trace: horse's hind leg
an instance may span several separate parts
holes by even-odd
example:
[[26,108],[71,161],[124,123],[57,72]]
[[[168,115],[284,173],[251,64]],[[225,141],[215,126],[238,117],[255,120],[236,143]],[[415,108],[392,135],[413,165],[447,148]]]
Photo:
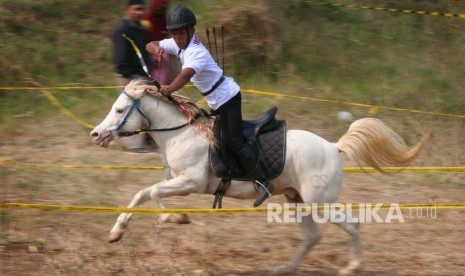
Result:
[[311,249],[315,245],[319,242],[321,238],[321,234],[318,226],[311,216],[303,216],[301,225],[303,232],[305,236],[305,240],[288,264],[284,265],[285,266],[280,266],[273,268],[271,272],[274,274],[292,273],[296,271],[299,264]]
[[[352,274],[357,271],[361,269],[362,264],[361,249],[359,237],[359,223],[343,221],[344,222],[337,222],[333,223],[340,227],[346,232],[348,233],[351,239],[351,246],[353,251],[353,255],[352,259],[347,266],[340,270],[340,274]],[[345,217],[347,218],[347,213],[345,213]]]

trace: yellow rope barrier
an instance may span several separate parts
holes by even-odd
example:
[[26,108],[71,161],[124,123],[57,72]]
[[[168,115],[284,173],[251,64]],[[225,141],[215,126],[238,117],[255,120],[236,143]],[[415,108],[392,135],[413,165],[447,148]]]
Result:
[[[392,173],[465,173],[465,167],[461,166],[455,167],[440,167],[427,166],[423,167],[386,167],[382,168],[387,172]],[[344,173],[377,173],[378,171],[371,167],[344,167]]]
[[[73,169],[89,169],[112,170],[163,170],[163,166],[131,166],[109,165],[74,164],[54,164],[32,163],[20,163],[9,161],[4,158],[0,158],[0,165],[25,168],[50,168]],[[426,166],[424,167],[383,167],[384,170],[391,173],[465,173],[465,167],[461,166],[453,167]],[[378,173],[375,169],[371,167],[343,167],[344,173]]]
[[[189,214],[222,213],[249,213],[266,212],[270,209],[266,207],[250,208],[231,208],[217,209],[205,208],[187,209],[189,208],[175,209],[147,208],[133,208],[113,207],[91,206],[58,205],[42,204],[15,203],[7,203],[0,206],[0,208],[35,209],[54,211],[68,211],[83,212],[106,213],[123,213],[146,214]],[[456,204],[402,204],[396,205],[396,208],[402,209],[425,208],[430,208],[456,210],[460,210],[465,209],[465,203],[458,203]],[[289,211],[294,211],[298,210],[303,211],[313,209],[311,206],[303,206],[299,207],[289,207]],[[368,206],[374,206],[377,204],[366,205],[368,204],[353,204],[350,208],[354,210],[362,209]],[[384,210],[392,208],[393,205],[389,204],[384,204],[381,206],[376,206],[377,209]],[[319,205],[315,209],[320,210],[326,207],[323,205]],[[343,203],[340,207],[345,207]]]
[[7,91],[13,91],[24,90],[28,91],[41,90],[80,90],[101,89],[113,89],[124,88],[124,86],[90,86],[86,87],[82,86],[57,86],[53,87],[0,87],[0,90]]
[[159,166],[130,166],[108,165],[101,165],[79,164],[54,164],[32,163],[18,163],[10,161],[0,159],[0,165],[8,166],[12,167],[29,168],[50,168],[73,169],[88,169],[111,170],[163,170],[163,167]]
[[43,89],[42,92],[51,103],[56,107],[64,114],[71,119],[75,121],[79,124],[83,126],[88,129],[92,129],[95,127],[94,126],[88,123],[74,115],[74,114],[64,107],[52,93],[47,90]]
[[[302,100],[308,100],[327,103],[360,107],[362,108],[366,108],[370,110],[387,110],[431,115],[442,116],[446,116],[458,118],[465,118],[465,115],[461,114],[455,114],[438,112],[424,111],[405,108],[400,108],[367,104],[345,101],[336,100],[302,96],[285,94],[274,92],[265,91],[253,89],[242,89],[242,91],[246,93],[266,96],[280,98],[290,98]],[[65,90],[80,89],[84,90],[93,89],[107,89],[124,88],[121,86],[111,86],[89,87],[58,86],[56,87],[47,87],[43,88],[35,87],[0,87],[0,90]],[[94,128],[89,126],[91,125],[79,119],[68,111],[65,111],[68,117],[74,117],[75,120],[80,120],[82,125],[86,126],[88,128]],[[64,109],[55,97],[55,105],[61,109]]]
[[465,14],[455,13],[450,12],[430,11],[419,10],[407,9],[393,8],[379,7],[375,7],[359,5],[350,4],[336,3],[325,2],[319,1],[313,1],[309,0],[304,2],[311,4],[320,5],[325,5],[339,7],[344,7],[352,9],[366,10],[385,11],[393,13],[399,13],[417,15],[426,15],[443,17],[450,18],[454,18],[465,19]]
[[410,109],[381,106],[344,101],[326,99],[310,97],[305,96],[289,95],[273,92],[264,91],[252,89],[244,89],[240,90],[247,93],[260,95],[281,98],[291,98],[303,100],[307,100],[337,104],[355,106],[365,108],[372,110],[377,109],[381,109],[397,111],[408,112],[422,114],[434,115],[445,116],[460,118],[465,118],[465,115],[436,112],[423,111]]

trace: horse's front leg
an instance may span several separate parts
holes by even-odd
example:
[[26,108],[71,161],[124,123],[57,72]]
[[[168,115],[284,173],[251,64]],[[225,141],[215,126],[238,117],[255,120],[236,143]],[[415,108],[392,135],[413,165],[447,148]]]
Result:
[[[110,232],[109,241],[110,243],[118,241],[121,239],[128,224],[133,214],[131,213],[121,213],[117,219],[115,224]],[[163,180],[162,182],[157,183],[151,187],[145,188],[137,192],[131,201],[127,208],[134,208],[142,204],[151,198],[150,193],[154,186],[167,182],[167,180]]]
[[[199,185],[193,181],[186,175],[181,175],[169,180],[164,180],[150,187],[143,189],[136,193],[128,207],[129,208],[135,208],[150,199],[154,200],[159,208],[164,208],[164,206],[161,199],[168,196],[183,195],[198,191]],[[132,216],[132,213],[122,213],[118,218],[110,233],[109,242],[115,242],[121,239],[127,227]],[[165,217],[165,221],[170,219]]]
[[[164,197],[186,195],[198,191],[199,186],[193,181],[187,178],[185,183],[182,178],[176,178],[182,182],[174,181],[168,185],[157,185],[153,187],[150,192],[150,196],[156,203],[159,208],[165,208],[162,200]],[[186,224],[190,223],[189,217],[185,214],[172,213],[174,214],[160,214],[159,219],[163,222],[167,222],[181,224]],[[188,183],[193,183],[193,189],[184,189]]]

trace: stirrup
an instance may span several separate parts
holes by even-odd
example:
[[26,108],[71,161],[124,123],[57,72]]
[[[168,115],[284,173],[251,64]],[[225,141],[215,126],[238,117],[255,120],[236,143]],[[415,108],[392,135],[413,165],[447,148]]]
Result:
[[262,188],[268,193],[268,197],[271,197],[272,195],[272,194],[266,186],[257,180],[254,180],[254,183],[257,184]]
[[273,186],[269,185],[269,186],[258,181],[254,181],[255,184],[260,185],[261,189],[259,189],[257,197],[253,205],[255,207],[257,207],[263,203],[264,201],[272,196]]

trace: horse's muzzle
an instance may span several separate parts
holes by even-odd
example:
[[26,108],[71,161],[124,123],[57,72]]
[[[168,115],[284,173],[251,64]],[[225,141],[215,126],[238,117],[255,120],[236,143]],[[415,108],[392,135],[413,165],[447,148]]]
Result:
[[108,147],[110,142],[113,140],[113,136],[111,132],[101,133],[98,131],[94,130],[90,133],[91,139],[92,137],[92,142],[103,147]]

